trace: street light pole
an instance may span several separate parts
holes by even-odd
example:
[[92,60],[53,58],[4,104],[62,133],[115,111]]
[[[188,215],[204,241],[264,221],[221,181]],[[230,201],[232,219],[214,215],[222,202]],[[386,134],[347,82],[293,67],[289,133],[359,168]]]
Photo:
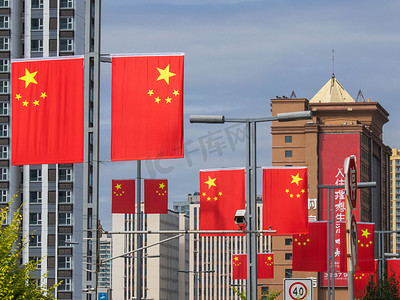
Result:
[[[246,230],[251,231],[256,230],[257,219],[256,214],[256,197],[257,189],[256,170],[257,166],[256,157],[256,126],[257,122],[279,121],[279,122],[311,119],[312,115],[311,111],[298,111],[300,112],[281,113],[276,116],[259,118],[226,118],[225,116],[217,115],[190,115],[190,123],[222,123],[229,122],[246,124],[246,171],[247,175],[246,180],[246,207],[248,219]],[[247,273],[246,292],[248,300],[257,300],[257,294],[257,234],[249,232],[246,235],[247,257]]]

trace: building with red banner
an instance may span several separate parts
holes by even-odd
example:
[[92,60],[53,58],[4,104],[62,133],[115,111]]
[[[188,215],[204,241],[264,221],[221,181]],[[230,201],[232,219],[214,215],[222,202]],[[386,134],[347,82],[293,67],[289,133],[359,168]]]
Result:
[[[357,160],[358,176],[358,182],[377,181],[377,186],[373,189],[359,189],[357,197],[357,206],[354,212],[357,222],[370,222],[375,223],[375,230],[386,230],[390,229],[389,180],[389,166],[391,149],[382,142],[383,125],[388,122],[388,112],[377,102],[368,100],[360,102],[354,100],[333,76],[310,101],[304,98],[281,98],[271,99],[271,110],[273,116],[286,112],[311,110],[313,114],[313,119],[306,121],[297,121],[285,123],[273,122],[271,127],[272,139],[272,165],[292,167],[308,166],[309,196],[308,204],[309,214],[309,221],[315,221],[326,220],[328,211],[327,204],[327,189],[318,188],[319,185],[344,186],[344,159],[351,155],[355,155]],[[292,272],[292,263],[291,259],[292,245],[291,236],[273,237],[272,250],[275,254],[275,278],[266,280],[271,290],[283,290],[282,278],[288,277],[299,278],[314,277],[314,299],[327,299],[327,273],[321,272]],[[334,193],[335,209],[335,221],[345,221],[345,202],[344,189],[337,188]],[[347,273],[335,272],[335,294],[338,299],[345,299],[347,295]],[[335,243],[335,249],[340,249],[339,245]],[[335,256],[344,255],[339,253],[335,251]],[[335,261],[339,261],[339,257],[335,257]]]

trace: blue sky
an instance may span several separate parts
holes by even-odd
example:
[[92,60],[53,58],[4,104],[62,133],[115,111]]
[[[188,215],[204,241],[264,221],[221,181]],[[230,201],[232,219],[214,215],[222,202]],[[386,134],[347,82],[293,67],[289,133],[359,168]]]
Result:
[[[293,89],[297,96],[310,99],[329,79],[332,73],[332,49],[335,50],[334,72],[338,80],[355,100],[360,89],[366,99],[379,102],[389,113],[390,121],[384,127],[384,142],[391,147],[400,147],[397,128],[400,128],[400,118],[395,117],[399,111],[400,89],[400,2],[395,0],[385,1],[322,1],[256,0],[252,1],[204,0],[183,0],[167,1],[145,0],[102,1],[102,53],[140,53],[185,52],[185,82],[184,101],[186,154],[184,159],[143,162],[143,178],[168,178],[170,203],[185,200],[187,194],[199,190],[198,169],[244,166],[245,158],[241,127],[227,125],[189,124],[189,114],[221,114],[231,117],[251,117],[270,116],[269,99],[284,95],[289,97]],[[136,162],[110,162],[110,107],[111,65],[101,64],[101,113],[100,216],[103,226],[111,230],[111,180],[136,178]],[[267,166],[271,164],[271,141],[269,124],[258,124],[258,166]],[[206,143],[207,139],[212,139],[214,143]]]

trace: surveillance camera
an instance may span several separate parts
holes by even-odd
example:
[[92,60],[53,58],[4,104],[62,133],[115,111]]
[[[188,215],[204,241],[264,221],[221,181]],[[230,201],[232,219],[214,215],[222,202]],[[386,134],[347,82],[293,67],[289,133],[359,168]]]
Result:
[[237,210],[234,218],[235,224],[240,225],[238,226],[242,225],[242,226],[246,224],[246,210],[242,209],[241,210]]

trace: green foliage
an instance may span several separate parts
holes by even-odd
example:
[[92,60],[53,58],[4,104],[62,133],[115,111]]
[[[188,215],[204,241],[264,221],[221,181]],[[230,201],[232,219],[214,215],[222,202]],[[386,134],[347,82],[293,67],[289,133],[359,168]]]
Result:
[[364,297],[361,299],[366,300],[400,300],[398,290],[399,280],[393,275],[388,278],[386,277],[375,282],[375,280],[371,277],[366,288]]
[[0,299],[46,299],[44,300],[56,299],[51,293],[55,290],[56,285],[47,290],[41,287],[36,279],[32,278],[32,274],[37,268],[37,264],[41,261],[32,260],[25,264],[20,264],[20,259],[22,251],[27,245],[29,241],[27,237],[20,241],[19,236],[22,219],[20,212],[21,207],[14,213],[12,222],[8,225],[5,225],[6,223],[9,207],[0,210],[0,295]]
[[[279,291],[275,292],[272,292],[267,295],[263,294],[261,297],[261,300],[273,300],[277,298],[282,292],[283,291]],[[247,300],[246,293],[246,291],[240,292],[240,290],[232,286],[231,287],[231,288],[234,292],[237,295],[243,300]]]

